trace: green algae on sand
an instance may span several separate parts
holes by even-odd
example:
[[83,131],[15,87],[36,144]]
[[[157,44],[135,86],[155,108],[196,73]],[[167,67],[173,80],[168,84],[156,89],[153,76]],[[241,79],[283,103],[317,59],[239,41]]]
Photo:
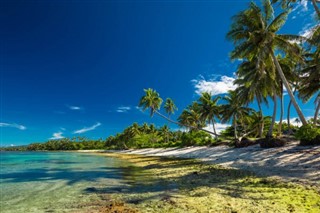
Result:
[[[128,206],[141,212],[251,212],[320,212],[320,196],[318,188],[304,186],[294,183],[288,183],[275,179],[258,177],[250,172],[228,168],[217,165],[204,164],[197,160],[185,159],[181,160],[177,159],[153,157],[147,157],[135,155],[111,154],[106,155],[124,159],[141,169],[134,171],[140,173],[141,180],[138,178],[120,189],[109,189],[102,192],[107,193],[113,199],[124,202],[126,206]],[[139,177],[138,173],[134,177]]]

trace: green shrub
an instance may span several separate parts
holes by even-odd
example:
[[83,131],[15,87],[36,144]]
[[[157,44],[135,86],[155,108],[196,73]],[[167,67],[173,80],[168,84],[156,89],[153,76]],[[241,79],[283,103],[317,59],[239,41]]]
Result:
[[319,142],[320,134],[320,128],[312,126],[311,124],[307,124],[309,125],[304,125],[300,127],[298,131],[296,132],[295,137],[300,140],[300,145],[320,145],[320,140]]
[[189,146],[196,145],[198,146],[209,145],[214,142],[214,138],[209,134],[205,132],[199,131],[193,131],[184,133],[183,134],[181,138],[182,144],[182,146]]

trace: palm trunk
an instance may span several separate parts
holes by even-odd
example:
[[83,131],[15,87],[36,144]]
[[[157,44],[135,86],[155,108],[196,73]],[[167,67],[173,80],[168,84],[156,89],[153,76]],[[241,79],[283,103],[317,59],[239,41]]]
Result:
[[263,113],[261,108],[261,104],[259,100],[258,102],[258,105],[259,111],[261,118],[261,122],[259,126],[259,132],[258,137],[261,138],[262,138],[264,127],[264,122]]
[[238,138],[237,133],[237,129],[236,125],[237,127],[236,116],[233,116],[233,122],[234,132],[235,140],[237,141]]
[[267,138],[272,138],[272,135],[275,122],[276,118],[277,104],[277,100],[275,91],[274,90],[273,98],[274,106],[272,120],[269,130],[267,134]]
[[276,66],[278,73],[279,74],[281,79],[283,83],[286,88],[289,95],[300,119],[303,125],[307,125],[307,122],[293,94],[289,84],[285,77],[281,67],[272,49],[270,49],[271,54],[273,61]]
[[284,107],[283,94],[283,84],[282,81],[280,85],[281,87],[281,92],[280,96],[281,94],[280,100],[281,108],[280,115],[280,119],[278,129],[278,135],[281,136],[282,134],[282,124],[284,111]]
[[315,127],[317,124],[317,119],[320,109],[320,97],[317,98],[318,101],[316,109],[314,116],[314,122],[313,120]]
[[[288,130],[288,134],[293,134],[293,130],[292,132],[291,127],[290,124],[291,126],[290,119],[290,111],[292,103],[292,102],[290,99],[288,106],[287,116]],[[297,89],[295,86],[293,93],[295,95]]]
[[212,119],[213,131],[215,135],[216,139],[217,137],[217,133],[216,132],[214,119]]
[[179,123],[179,122],[174,121],[165,116],[156,110],[153,112],[157,114],[161,117],[165,119],[170,122],[180,126],[184,126],[189,128],[192,129],[201,130],[210,134],[212,134],[216,136],[220,136],[219,135],[215,133],[202,128],[198,128],[193,126],[188,125]]
[[287,120],[289,131],[291,130],[290,124],[291,126],[290,119],[290,112],[292,101],[290,100],[288,105],[288,109]]
[[312,3],[315,10],[317,14],[319,19],[320,19],[320,10],[317,4],[317,1],[316,0],[312,0]]

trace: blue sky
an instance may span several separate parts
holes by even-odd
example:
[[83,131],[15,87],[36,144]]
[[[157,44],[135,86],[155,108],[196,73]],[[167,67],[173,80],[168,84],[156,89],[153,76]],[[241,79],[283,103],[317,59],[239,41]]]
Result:
[[[230,81],[237,67],[236,62],[230,62],[228,55],[232,48],[232,44],[226,40],[225,36],[230,26],[232,16],[247,7],[249,1],[162,1],[26,1],[6,0],[1,2],[0,12],[1,70],[1,115],[0,119],[1,145],[16,145],[45,141],[51,138],[82,136],[93,138],[105,138],[122,130],[134,122],[152,122],[159,126],[167,122],[157,117],[149,118],[148,113],[143,113],[136,107],[144,88],[155,88],[163,98],[171,97],[180,110],[199,97],[197,93],[207,89],[214,93],[222,93],[231,86]],[[306,32],[314,21],[312,17],[313,9],[310,3],[297,5],[281,32],[294,34]],[[313,115],[314,104],[310,103],[301,105],[306,116]],[[271,114],[271,110],[266,110],[267,114]],[[297,114],[292,110],[293,118]]]

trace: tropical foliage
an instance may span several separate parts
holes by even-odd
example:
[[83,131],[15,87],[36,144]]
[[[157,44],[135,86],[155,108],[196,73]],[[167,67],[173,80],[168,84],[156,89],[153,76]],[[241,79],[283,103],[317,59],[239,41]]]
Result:
[[[192,132],[201,130],[218,137],[214,124],[218,121],[231,124],[233,137],[237,141],[241,141],[242,137],[250,136],[262,138],[264,136],[271,139],[284,133],[292,133],[295,129],[290,123],[290,106],[293,105],[303,126],[307,125],[308,123],[297,101],[298,96],[305,103],[315,96],[315,109],[313,121],[313,125],[317,126],[320,107],[320,51],[320,24],[314,26],[307,38],[300,35],[289,35],[279,33],[286,21],[292,7],[297,1],[262,0],[261,8],[256,3],[251,2],[246,10],[240,12],[233,17],[231,26],[226,38],[234,43],[234,48],[230,55],[232,60],[237,60],[241,61],[236,72],[236,79],[233,83],[238,87],[223,97],[213,96],[209,93],[204,93],[195,101],[185,108],[175,122],[159,112],[161,108],[161,98],[155,90],[149,89],[145,90],[146,94],[142,98],[140,104],[145,111],[149,107],[152,116],[155,112],[164,118]],[[273,101],[273,112],[271,120],[263,115],[261,104],[269,105],[269,100]],[[287,124],[283,120],[285,108],[283,98],[285,91],[291,99],[288,108]],[[253,110],[248,105],[255,101],[258,105],[258,111]],[[274,10],[275,4],[281,2],[282,9]],[[155,93],[156,100],[148,98],[151,92]],[[276,115],[280,113],[280,122],[276,124]],[[312,1],[314,7],[317,13],[317,1]],[[208,131],[208,127],[212,125],[212,131]],[[278,105],[280,99],[280,111]]]

